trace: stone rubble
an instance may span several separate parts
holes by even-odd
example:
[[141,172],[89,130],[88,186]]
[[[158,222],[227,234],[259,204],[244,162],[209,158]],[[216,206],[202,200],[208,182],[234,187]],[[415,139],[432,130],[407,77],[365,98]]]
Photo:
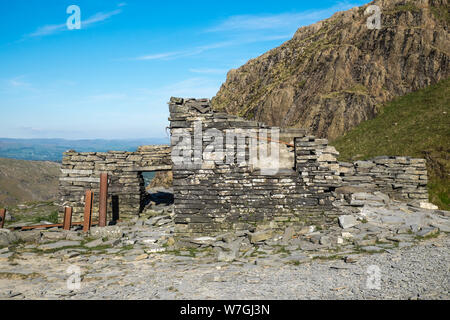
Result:
[[[120,238],[93,238],[97,231],[84,235],[81,230],[57,231],[40,230],[41,236],[38,241],[11,243],[0,251],[0,299],[249,299],[450,299],[450,288],[448,284],[450,256],[449,252],[450,240],[447,234],[431,224],[449,228],[450,216],[448,212],[428,210],[393,201],[389,203],[390,209],[382,213],[403,218],[402,223],[385,223],[369,211],[380,207],[370,206],[358,207],[361,213],[353,215],[360,224],[344,229],[337,223],[330,229],[322,229],[291,226],[280,232],[267,226],[239,232],[230,232],[214,237],[204,236],[177,242],[173,240],[175,233],[174,221],[160,226],[148,222],[151,218],[139,218],[107,227],[114,235],[123,234]],[[367,268],[375,264],[382,268],[383,291],[371,290],[365,287]],[[81,290],[69,290],[66,284],[69,266],[78,266],[82,273]],[[83,241],[51,240],[43,236],[47,232],[58,233],[68,238],[77,234]],[[410,227],[412,222],[418,223],[416,233]],[[11,232],[2,232],[13,235],[26,232]],[[349,289],[334,290],[343,286]],[[405,212],[398,208],[409,208]],[[337,243],[340,237],[344,243]],[[439,217],[438,223],[433,219]]]

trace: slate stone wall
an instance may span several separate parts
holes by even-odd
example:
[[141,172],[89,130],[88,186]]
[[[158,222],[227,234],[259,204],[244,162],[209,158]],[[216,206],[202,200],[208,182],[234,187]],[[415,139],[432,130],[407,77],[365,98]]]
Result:
[[118,211],[121,217],[139,214],[145,192],[144,180],[141,173],[145,171],[164,171],[172,169],[169,146],[142,146],[135,152],[112,151],[108,152],[89,152],[81,153],[70,151],[64,153],[59,184],[59,198],[62,207],[69,206],[73,208],[74,212],[73,221],[83,221],[85,190],[90,189],[94,191],[93,221],[98,217],[98,199],[101,173],[109,173],[108,219],[114,211]]
[[340,173],[342,180],[344,186],[355,186],[370,190],[383,192],[394,199],[406,201],[417,200],[428,201],[427,178],[426,159],[417,159],[406,157],[389,157],[385,156],[366,161],[358,161],[354,163],[340,163]]
[[[70,151],[65,153],[60,181],[61,205],[74,207],[74,220],[82,221],[85,189],[91,189],[95,191],[94,221],[97,215],[100,172],[107,172],[110,176],[108,215],[118,208],[121,216],[137,215],[140,211],[145,193],[141,171],[173,170],[173,180],[176,233],[178,237],[191,236],[215,235],[232,230],[248,230],[258,224],[271,224],[271,228],[284,228],[290,224],[316,225],[323,228],[335,222],[340,213],[333,203],[341,196],[338,189],[348,186],[385,193],[394,198],[406,201],[428,199],[426,162],[422,159],[413,159],[406,157],[379,157],[372,160],[347,163],[337,161],[338,153],[326,140],[307,135],[306,130],[272,128],[263,124],[212,110],[208,99],[193,99],[171,98],[169,104],[170,114],[171,146],[144,146],[133,152],[81,153]],[[279,149],[278,170],[268,175],[265,169],[272,161],[250,162],[250,154],[262,147],[255,145],[255,140],[264,141],[269,150],[273,145]],[[214,158],[204,151],[215,151],[219,145],[224,153],[213,152]],[[239,158],[238,151],[245,151],[245,157]],[[179,163],[180,156],[184,156],[187,162]],[[257,139],[251,134],[251,130],[258,132]],[[187,151],[183,151],[182,145],[188,146]],[[272,130],[278,130],[278,137]],[[234,139],[226,139],[231,135]]]
[[[190,167],[173,165],[173,173],[177,236],[212,235],[232,230],[248,230],[250,224],[271,223],[274,228],[281,228],[288,224],[298,223],[322,225],[335,222],[338,213],[332,209],[332,197],[330,186],[336,183],[320,183],[321,169],[326,170],[326,174],[340,180],[335,168],[329,167],[321,168],[322,160],[315,156],[296,166],[296,159],[304,159],[307,147],[300,144],[309,144],[310,138],[304,138],[307,131],[300,129],[281,129],[278,142],[269,142],[278,144],[280,149],[280,169],[276,174],[266,175],[259,169],[249,163],[250,139],[239,138],[239,143],[244,145],[247,152],[247,163],[217,163],[205,161],[200,165]],[[208,100],[201,100],[172,98],[169,105],[171,113],[172,149],[182,141],[177,132],[184,130],[194,136],[195,122],[201,121],[202,142],[200,151],[204,151],[211,141],[208,136],[207,130],[214,129],[226,136],[230,131],[237,136],[247,129],[272,129],[260,123],[245,120],[235,116],[213,112],[210,108]],[[237,145],[228,144],[224,137],[223,149],[228,151],[230,146],[234,146],[232,155],[237,159]],[[322,144],[311,144],[311,149],[321,148]],[[299,172],[309,171],[308,179]],[[194,147],[193,137],[189,143]]]
[[[381,157],[373,160],[351,164],[337,162],[338,154],[334,147],[328,146],[328,140],[306,135],[306,130],[296,129],[281,129],[278,143],[280,148],[280,171],[273,175],[262,175],[260,170],[247,163],[217,164],[211,161],[203,161],[201,165],[188,167],[174,165],[173,169],[176,222],[177,236],[213,235],[232,230],[248,230],[250,224],[271,223],[273,228],[284,228],[286,224],[320,225],[322,227],[336,222],[339,213],[333,204],[337,197],[336,189],[345,186],[365,187],[384,192],[395,198],[404,200],[417,199],[427,200],[426,177],[426,160],[401,157]],[[172,149],[182,141],[180,130],[187,132],[193,137],[195,130],[195,123],[201,122],[201,143],[196,144],[193,138],[189,142],[193,149],[192,157],[196,151],[201,154],[212,140],[206,132],[212,129],[225,135],[231,130],[237,135],[245,133],[247,129],[271,129],[263,124],[218,112],[212,110],[208,100],[172,98],[169,104],[172,136]],[[241,138],[240,143],[245,145],[246,152],[250,149],[249,140]],[[229,144],[223,141],[224,150],[228,150]]]

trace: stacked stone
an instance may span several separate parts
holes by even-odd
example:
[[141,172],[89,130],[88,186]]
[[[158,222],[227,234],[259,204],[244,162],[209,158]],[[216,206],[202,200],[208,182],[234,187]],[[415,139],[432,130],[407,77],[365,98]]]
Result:
[[428,200],[426,159],[415,159],[407,157],[384,157],[379,157],[366,161],[358,161],[354,163],[340,163],[340,173],[343,181],[343,185],[361,187],[371,191],[379,191],[389,195],[392,198],[405,201],[412,200]]
[[[134,154],[132,158],[139,170],[144,171],[159,171],[170,170],[172,169],[171,154],[171,150],[169,146],[140,146]],[[128,158],[131,159],[131,157]]]
[[[109,198],[110,213],[113,205],[112,197],[118,198],[120,216],[139,213],[145,196],[144,183],[141,171],[173,170],[173,182],[175,205],[175,220],[177,237],[215,235],[232,230],[248,230],[251,225],[269,222],[273,228],[285,229],[287,224],[319,225],[323,227],[334,223],[341,213],[332,205],[343,186],[352,186],[385,193],[392,197],[407,200],[428,200],[426,160],[403,157],[381,157],[368,161],[360,161],[353,163],[339,163],[336,159],[339,154],[326,140],[306,135],[306,131],[301,129],[282,129],[277,141],[271,136],[255,134],[261,129],[280,129],[267,127],[263,124],[212,110],[209,99],[192,99],[172,98],[169,103],[172,139],[171,146],[142,146],[135,152],[79,153],[71,151],[64,154],[60,183],[61,205],[74,207],[75,220],[82,219],[85,189],[92,189],[98,195],[100,173],[107,172],[110,176]],[[266,140],[266,146],[279,146],[279,169],[269,175],[264,169],[271,159],[252,164],[249,155],[262,147],[255,144],[255,137],[259,140]],[[204,158],[206,148],[217,156],[217,150],[210,150],[218,142],[223,152],[219,158]],[[180,152],[187,157],[188,163],[178,163]],[[245,158],[236,161],[239,152],[245,151]],[[189,146],[188,151],[179,148],[180,142]],[[233,140],[227,139],[231,133]]]
[[79,153],[72,151],[64,152],[59,186],[59,195],[61,207],[68,206],[72,207],[74,212],[73,221],[83,221],[85,191],[89,189],[94,191],[94,197],[93,220],[98,217],[98,199],[101,173],[108,173],[110,179],[109,183],[108,214],[112,213],[116,206],[121,217],[139,214],[145,193],[145,184],[141,171],[171,170],[170,146],[144,146],[139,148],[137,152],[112,151],[108,152],[91,152]]
[[[303,137],[306,130],[281,130],[279,145],[281,153],[285,155],[277,174],[263,176],[262,171],[248,163],[216,163],[207,161],[197,166],[179,166],[174,163],[173,174],[177,236],[213,235],[231,230],[248,229],[249,225],[271,221],[274,228],[283,228],[289,223],[322,225],[334,221],[336,212],[327,211],[327,215],[319,204],[325,203],[325,196],[316,194],[318,190],[306,188],[298,174],[294,169],[295,161],[294,153],[290,146],[295,137]],[[229,150],[225,137],[228,131],[238,135],[248,129],[271,129],[263,124],[243,119],[236,116],[215,112],[210,107],[209,100],[201,100],[172,98],[169,104],[171,113],[172,149],[180,142],[177,136],[177,130],[182,129],[193,134],[195,121],[202,121],[202,152],[208,145],[207,129],[215,129],[223,133],[224,141],[224,150]],[[250,142],[240,137],[240,143],[245,143],[245,151],[250,149]],[[289,153],[293,154],[290,161],[286,161],[289,157]],[[237,157],[235,147],[232,156]],[[322,161],[320,166],[326,162]]]
[[310,192],[310,198],[313,199],[316,205],[325,206],[326,209],[330,209],[332,203],[335,199],[333,195],[334,189],[340,186],[342,182],[339,173],[339,164],[336,158],[339,154],[334,147],[328,146],[328,139],[319,139],[312,136],[302,137],[295,139],[296,169],[300,178],[300,183],[306,187]]

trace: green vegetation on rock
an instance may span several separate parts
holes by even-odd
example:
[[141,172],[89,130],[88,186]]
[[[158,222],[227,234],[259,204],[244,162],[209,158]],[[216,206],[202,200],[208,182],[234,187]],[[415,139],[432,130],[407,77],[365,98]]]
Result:
[[382,107],[376,118],[362,123],[345,135],[337,139],[332,143],[340,153],[340,160],[345,161],[367,159],[382,155],[399,156],[412,156],[426,159],[428,168],[430,201],[445,210],[450,210],[450,77],[434,85],[396,99]]

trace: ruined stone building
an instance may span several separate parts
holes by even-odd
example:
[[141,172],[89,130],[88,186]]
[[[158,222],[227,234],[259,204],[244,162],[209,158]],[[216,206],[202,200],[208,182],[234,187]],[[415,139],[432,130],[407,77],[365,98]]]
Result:
[[[333,204],[336,199],[343,196],[343,190],[353,187],[382,192],[396,199],[428,201],[426,160],[403,157],[380,157],[367,161],[344,163],[337,161],[338,152],[328,144],[327,140],[308,135],[307,130],[270,128],[262,124],[212,110],[209,100],[172,98],[169,103],[170,112],[171,146],[142,146],[135,152],[123,152],[119,151],[82,153],[71,151],[64,153],[60,182],[60,197],[62,206],[74,207],[75,220],[80,220],[83,212],[85,189],[91,189],[98,195],[100,173],[106,172],[110,175],[108,213],[112,219],[116,216],[124,217],[140,214],[146,194],[142,172],[173,170],[174,209],[177,235],[214,235],[229,230],[245,229],[247,225],[270,221],[275,228],[294,223],[309,224],[326,224],[335,222],[340,212]],[[254,138],[269,147],[277,145],[277,170],[269,174],[265,171],[271,164],[266,161],[252,162],[248,156],[255,149]],[[202,153],[212,145],[223,145],[222,161],[206,159]],[[190,146],[192,161],[191,165],[174,161],[184,154],[179,144]],[[248,132],[265,132],[254,137]],[[245,151],[245,158],[239,158],[239,151]],[[195,155],[200,155],[201,162],[195,162]],[[277,131],[276,139],[269,135]],[[225,161],[229,156],[237,161]],[[233,139],[225,139],[231,135]],[[213,138],[218,136],[224,139]]]

